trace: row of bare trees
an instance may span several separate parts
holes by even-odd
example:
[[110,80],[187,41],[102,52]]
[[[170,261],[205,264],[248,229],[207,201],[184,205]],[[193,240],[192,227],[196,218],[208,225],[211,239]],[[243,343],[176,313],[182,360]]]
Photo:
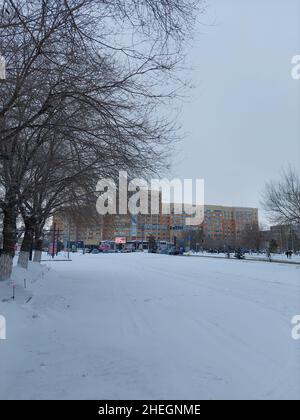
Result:
[[273,229],[273,236],[270,241],[270,247],[277,249],[295,250],[299,249],[300,210],[300,182],[299,173],[291,167],[289,167],[282,171],[280,180],[268,182],[263,193],[262,200],[262,204],[269,220],[272,224],[276,225]]
[[184,83],[178,81],[177,73],[178,63],[183,59],[183,41],[189,37],[201,1],[193,0],[114,0],[5,0],[0,11],[0,53],[6,60],[6,79],[0,81],[0,203],[3,221],[3,242],[0,260],[0,281],[11,277],[13,258],[15,254],[17,220],[21,216],[24,227],[24,235],[19,260],[21,266],[27,268],[31,244],[34,240],[35,261],[40,261],[42,246],[42,231],[47,220],[64,206],[73,207],[95,201],[95,186],[100,177],[116,177],[119,170],[127,170],[134,175],[161,171],[166,166],[170,144],[175,138],[172,122],[164,117],[163,106],[175,97]]

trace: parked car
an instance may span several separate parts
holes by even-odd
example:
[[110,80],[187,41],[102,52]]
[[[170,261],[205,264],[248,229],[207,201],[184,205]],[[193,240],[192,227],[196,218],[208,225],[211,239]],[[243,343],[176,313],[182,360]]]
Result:
[[175,247],[171,247],[173,248],[170,248],[168,253],[170,254],[168,255],[179,255],[179,253],[178,249],[175,248]]

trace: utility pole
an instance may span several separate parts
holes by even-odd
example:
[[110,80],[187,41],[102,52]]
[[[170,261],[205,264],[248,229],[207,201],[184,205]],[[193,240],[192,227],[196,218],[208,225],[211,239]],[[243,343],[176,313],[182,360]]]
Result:
[[59,237],[60,231],[58,227],[56,238],[56,256],[58,253],[58,249],[59,241]]
[[34,239],[32,235],[32,237],[29,256],[29,261],[32,261],[33,257],[33,253]]
[[142,244],[142,251],[143,249],[144,235],[144,225],[142,222],[141,228],[142,234],[141,238]]
[[54,222],[53,229],[53,233],[52,248],[52,259],[54,259],[55,255],[55,241],[56,229],[56,225]]
[[68,252],[68,261],[70,258],[70,219],[68,219],[68,248],[67,246]]

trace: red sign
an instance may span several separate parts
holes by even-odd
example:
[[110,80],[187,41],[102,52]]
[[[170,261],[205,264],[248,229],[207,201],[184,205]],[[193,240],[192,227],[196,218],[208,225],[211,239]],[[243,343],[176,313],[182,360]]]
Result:
[[126,244],[126,238],[124,237],[119,237],[115,239],[115,243],[118,244]]

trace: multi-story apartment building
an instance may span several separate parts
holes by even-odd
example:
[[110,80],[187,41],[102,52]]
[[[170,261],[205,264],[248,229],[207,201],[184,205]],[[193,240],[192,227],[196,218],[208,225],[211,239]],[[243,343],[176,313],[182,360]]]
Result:
[[231,207],[211,205],[204,205],[204,220],[200,225],[192,227],[187,226],[186,221],[186,216],[184,212],[177,214],[174,211],[174,206],[172,204],[170,214],[170,234],[171,238],[175,236],[178,237],[186,236],[184,232],[191,231],[195,232],[198,230],[203,235],[199,235],[202,246],[211,247],[229,246],[234,247],[243,245],[247,230],[258,232],[258,208]]
[[60,237],[66,242],[66,238],[70,236],[70,241],[73,243],[83,242],[87,245],[97,246],[102,240],[114,241],[119,238],[123,238],[127,241],[146,241],[151,234],[158,241],[174,242],[176,238],[185,238],[197,234],[199,245],[205,247],[218,247],[229,246],[234,247],[244,245],[247,229],[258,232],[258,210],[254,208],[234,207],[230,207],[211,205],[204,205],[204,221],[197,226],[188,226],[187,221],[187,217],[191,217],[183,212],[176,212],[174,203],[170,205],[169,213],[165,214],[166,209],[164,204],[160,203],[160,210],[158,215],[141,215],[133,216],[129,214],[125,215],[112,215],[87,217],[82,217],[76,220],[64,215],[56,216],[54,219],[55,227],[61,231]]
[[169,218],[161,213],[157,215],[139,215],[135,216],[129,215],[111,215],[103,217],[103,227],[102,240],[114,240],[117,238],[126,238],[127,241],[140,241],[147,240],[151,234],[157,240],[165,241],[169,239]]
[[[78,217],[69,215],[66,212],[54,217],[53,223],[59,232],[60,240],[66,243],[69,237],[72,244],[76,244],[83,243],[87,246],[98,246],[101,241],[114,241],[120,238],[130,241],[146,241],[151,235],[158,241],[169,241],[170,237],[169,230],[169,216],[163,214],[162,209],[161,194],[159,197],[159,214],[138,215],[134,216],[130,214],[122,215],[121,214],[100,216],[96,214],[95,210],[84,208],[80,211]],[[151,196],[149,192],[149,201]]]
[[67,212],[54,216],[53,221],[53,227],[55,227],[56,235],[61,242],[65,244],[69,241],[73,244],[78,244],[83,243],[88,246],[95,246],[102,240],[103,232],[103,217],[95,214],[91,215],[90,209],[85,209],[80,210],[80,217],[74,217]]
[[247,230],[252,231],[254,230],[258,232],[258,209],[254,208],[238,207],[229,207],[223,206],[205,205],[205,214],[203,226],[203,230],[205,242],[214,244],[218,246],[221,245],[238,246],[242,245]]

